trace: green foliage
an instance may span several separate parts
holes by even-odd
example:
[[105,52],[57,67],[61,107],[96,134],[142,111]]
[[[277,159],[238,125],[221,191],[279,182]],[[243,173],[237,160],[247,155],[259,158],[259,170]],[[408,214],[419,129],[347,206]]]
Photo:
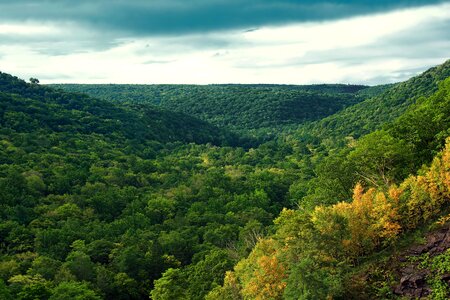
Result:
[[450,290],[447,283],[435,278],[431,280],[430,280],[432,291],[431,299],[436,300],[447,300],[450,294]]
[[42,277],[38,276],[20,275],[16,275],[8,280],[10,284],[10,288],[15,295],[17,299],[29,300],[33,300],[37,299],[42,300],[46,300],[50,296],[51,292],[49,288],[49,282],[45,281]]
[[430,257],[429,253],[413,258],[417,261],[420,268],[429,270],[431,272],[427,277],[427,282],[431,288],[432,291],[430,299],[437,300],[442,300],[447,299],[450,295],[450,289],[447,282],[443,280],[443,276],[447,275],[450,271],[450,251],[448,248],[447,250],[433,257]]
[[66,260],[62,267],[65,267],[76,277],[78,281],[92,281],[95,275],[94,270],[94,264],[86,253],[86,246],[84,245],[84,241],[78,240],[72,243],[73,250],[67,255]]
[[[428,98],[436,88],[436,82],[448,74],[448,63],[406,83],[388,87],[370,88],[343,85],[295,86],[149,86],[117,86],[99,87],[98,93],[108,95],[123,90],[114,103],[24,82],[0,72],[0,279],[0,297],[18,299],[148,299],[149,294],[154,299],[263,299],[344,297],[348,272],[367,255],[394,243],[399,234],[435,217],[446,204],[448,192],[444,178],[449,156],[443,154],[434,160],[430,169],[425,168],[442,149],[450,126],[449,80],[443,80],[437,92]],[[335,115],[334,120],[346,118],[341,131],[338,124],[316,122],[311,126],[313,137],[301,131],[293,135],[284,130],[334,113],[369,96],[373,98]],[[259,137],[261,132],[276,132],[277,139],[258,144],[184,114],[180,111]],[[367,115],[363,107],[371,114],[378,108],[389,115],[361,121]],[[403,113],[402,117],[371,134],[355,139]],[[174,113],[143,103],[160,98],[156,104],[179,111]],[[352,197],[353,186],[360,180],[367,188],[358,188]],[[420,176],[403,179],[420,169]],[[147,98],[139,100],[143,92],[148,92]],[[350,126],[354,135],[347,138]]]
[[[179,268],[186,278],[194,283],[196,288],[187,289],[186,283],[178,282],[190,297],[200,298],[217,285],[221,285],[224,273],[231,268],[234,261],[247,254],[281,208],[291,203],[288,193],[290,185],[299,176],[295,145],[276,141],[248,151],[240,147],[215,146],[211,144],[189,144],[201,132],[207,132],[204,141],[226,143],[212,126],[200,121],[189,123],[187,117],[163,112],[147,118],[143,113],[147,109],[145,105],[130,106],[116,105],[77,94],[68,94],[37,85],[28,85],[5,74],[0,75],[3,100],[0,104],[0,114],[11,116],[0,120],[0,237],[0,276],[6,282],[18,275],[43,278],[47,292],[63,282],[86,282],[101,298],[136,299],[147,298],[154,282],[169,268]],[[186,138],[187,132],[192,129],[193,138]],[[292,167],[285,169],[288,156]],[[28,259],[17,258],[26,254]]]
[[186,285],[188,286],[187,292],[190,299],[204,299],[207,293],[216,286],[219,286],[223,284],[223,276],[227,270],[231,269],[234,262],[230,258],[227,251],[223,250],[211,250],[202,260],[195,264],[189,266],[189,267],[184,270],[188,273]]
[[210,142],[215,144],[232,143],[236,137],[207,123],[180,113],[170,112],[144,104],[126,105],[117,105],[80,94],[60,92],[40,85],[28,84],[14,77],[0,72],[0,115],[4,116],[0,120],[1,128],[8,128],[17,132],[34,132],[38,127],[42,131],[67,132],[85,134],[103,134],[118,140],[125,138],[137,142],[152,140],[162,142],[176,141],[204,143]]
[[289,127],[310,121],[322,118],[363,100],[363,96],[356,96],[356,92],[364,91],[365,86],[351,85],[313,85],[301,86],[279,85],[210,85],[204,86],[182,85],[95,85],[52,85],[67,91],[85,93],[92,96],[116,102],[141,103],[149,103],[167,109],[188,114],[202,119],[218,126],[222,126],[236,130],[265,129],[257,131],[277,135],[276,128]]
[[304,257],[297,263],[290,270],[286,288],[283,295],[284,299],[300,299],[304,300],[321,299],[325,299],[330,295],[334,295],[334,297],[341,296],[342,290],[342,275],[337,272],[331,272],[319,265],[316,259],[309,257]]
[[61,262],[57,260],[44,256],[40,256],[33,260],[32,265],[28,272],[29,273],[33,275],[38,275],[38,274],[47,280],[52,280],[57,272],[61,266]]
[[[444,209],[448,208],[450,192],[450,140],[447,139],[447,147],[443,149],[450,125],[448,119],[450,78],[439,83],[439,89],[430,97],[421,99],[407,110],[400,118],[378,130],[357,140],[347,139],[347,148],[329,152],[329,157],[320,155],[312,158],[317,160],[315,168],[318,176],[310,182],[310,189],[299,203],[300,211],[284,210],[276,221],[276,231],[269,237],[258,241],[248,258],[237,263],[233,272],[226,275],[224,285],[213,290],[208,297],[231,298],[237,293],[242,298],[280,299],[280,290],[286,299],[323,299],[344,297],[353,284],[352,267],[359,267],[366,257],[394,244],[403,232],[415,229],[421,224],[437,218]],[[435,288],[434,297],[441,300],[448,297],[448,287],[442,283],[441,277],[435,277],[429,282]],[[447,258],[441,257],[433,261],[433,274],[444,274],[447,270]],[[370,187],[366,191],[360,183],[355,186],[351,203],[344,195],[358,180]],[[388,286],[382,285],[368,293],[390,295]],[[416,81],[429,83],[430,73],[438,76],[446,74],[445,70],[439,74],[429,72]],[[408,175],[420,169],[418,176]],[[436,124],[430,128],[427,124]],[[421,165],[431,163],[428,167]]]
[[227,270],[231,269],[234,262],[230,258],[227,251],[223,250],[213,249],[206,254],[203,259],[186,267],[177,269],[168,269],[161,278],[155,281],[155,287],[151,292],[151,299],[181,299],[185,298],[190,299],[204,299],[207,293],[214,288],[223,284],[223,276]]
[[[393,121],[399,117],[412,105],[419,101],[420,97],[429,97],[437,91],[439,83],[450,76],[450,60],[443,64],[430,69],[422,74],[402,83],[396,84],[380,93],[375,93],[374,97],[369,98],[355,105],[349,107],[340,112],[313,123],[308,123],[303,126],[296,135],[302,138],[308,137],[328,148],[333,148],[344,143],[346,137],[358,138],[375,130],[381,128],[385,124]],[[420,123],[420,126],[426,126],[427,123]]]
[[395,139],[387,131],[379,130],[367,135],[359,140],[354,150],[349,153],[348,159],[354,167],[359,178],[362,179],[375,186],[383,184],[387,185],[393,182],[398,182],[404,178],[414,170],[410,165],[414,157],[412,147],[403,140]]
[[330,204],[330,201],[342,201],[349,198],[349,190],[360,180],[372,186],[386,186],[392,183],[398,183],[405,179],[409,174],[417,172],[425,164],[431,163],[432,158],[444,147],[445,139],[449,134],[450,119],[450,78],[439,82],[439,88],[436,93],[427,98],[422,98],[415,104],[410,106],[403,115],[391,123],[385,124],[384,128],[368,134],[356,141],[349,139],[347,147],[325,157],[316,164],[315,169],[317,176],[309,182],[309,189],[304,201],[305,205],[324,204]]
[[6,300],[12,300],[13,298],[8,288],[3,281],[3,280],[0,279],[0,298]]
[[[450,184],[450,137],[446,147],[433,161],[430,167],[423,171],[423,175],[411,176],[399,186],[391,185],[388,190],[371,188],[365,191],[360,183],[355,186],[352,202],[340,202],[331,206],[316,206],[313,211],[301,210],[284,210],[276,221],[277,227],[275,233],[270,237],[259,240],[249,256],[236,264],[233,273],[227,275],[223,287],[215,289],[210,295],[229,295],[231,291],[236,291],[245,299],[288,299],[320,299],[335,298],[345,295],[344,287],[352,286],[349,282],[352,267],[359,267],[363,258],[393,244],[403,231],[414,229],[423,221],[437,218],[442,210],[449,206]],[[433,294],[436,299],[443,299],[448,296],[448,286],[442,283],[442,276],[450,271],[450,260],[447,253],[431,259],[427,257],[421,265],[430,269],[432,276],[429,283],[436,289]],[[418,186],[427,197],[429,204],[418,203],[414,193]],[[376,289],[376,293],[388,295],[386,286]],[[410,211],[413,207],[414,215]]]
[[162,300],[181,299],[186,298],[186,286],[182,285],[185,281],[182,271],[178,269],[168,269],[163,275],[160,279],[155,282],[154,288],[151,293],[151,299],[156,300]]
[[71,282],[62,282],[52,290],[52,294],[48,300],[64,300],[68,299],[81,300],[99,300],[101,299],[94,291],[89,288],[87,284],[83,283]]

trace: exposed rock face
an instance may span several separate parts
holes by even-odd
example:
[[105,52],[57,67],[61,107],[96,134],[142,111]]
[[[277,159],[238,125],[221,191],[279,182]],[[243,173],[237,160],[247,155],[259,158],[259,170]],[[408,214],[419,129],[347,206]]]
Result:
[[[425,269],[419,269],[417,263],[412,263],[399,270],[401,278],[400,283],[395,287],[394,292],[395,294],[414,298],[421,298],[430,295],[431,290],[426,281],[430,271]],[[406,252],[404,257],[399,258],[400,262],[404,262],[408,261],[406,257],[418,256],[427,253],[432,257],[440,254],[450,248],[450,228],[447,227],[428,235],[426,244],[412,247]],[[443,280],[450,284],[450,274],[446,274],[442,276],[442,280]]]
[[412,297],[417,298],[424,297],[429,295],[431,291],[429,287],[427,286],[426,281],[426,277],[429,273],[429,270],[418,270],[413,266],[409,266],[401,270],[402,276],[399,285],[395,288],[394,293],[399,295]]

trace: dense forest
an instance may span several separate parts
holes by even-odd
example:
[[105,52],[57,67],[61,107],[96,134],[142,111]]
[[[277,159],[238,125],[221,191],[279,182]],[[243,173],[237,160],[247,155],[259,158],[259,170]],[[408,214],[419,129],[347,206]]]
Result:
[[182,85],[100,85],[66,84],[51,86],[68,91],[85,93],[91,96],[116,102],[153,104],[160,107],[194,116],[215,125],[237,131],[244,135],[249,133],[260,138],[265,135],[271,137],[276,136],[279,132],[307,122],[320,119],[364,100],[368,93],[375,94],[380,92],[383,88],[374,89],[366,86],[329,84],[296,86],[286,85],[208,85],[204,86]]
[[[450,60],[402,83],[372,87],[347,85],[280,86],[276,85],[222,85],[200,86],[152,85],[59,85],[51,87],[30,83],[0,72],[0,299],[6,299],[242,299],[394,299],[403,297],[394,287],[402,280],[389,259],[396,256],[432,230],[449,227],[450,201]],[[431,299],[447,299],[450,293],[445,274],[450,273],[450,251],[407,258],[430,272],[425,279]]]

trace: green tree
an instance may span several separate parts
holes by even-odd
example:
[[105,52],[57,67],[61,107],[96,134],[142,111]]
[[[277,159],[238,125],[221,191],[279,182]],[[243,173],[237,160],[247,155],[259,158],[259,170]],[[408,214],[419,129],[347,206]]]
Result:
[[3,281],[3,280],[0,279],[0,299],[7,300],[13,300],[13,297],[12,297],[10,292],[8,288]]
[[364,137],[358,141],[355,150],[350,153],[348,157],[351,163],[356,166],[356,172],[359,178],[374,186],[384,185],[386,186],[393,182],[397,182],[405,178],[412,170],[411,164],[413,153],[411,146],[402,140],[397,139],[391,136],[388,132],[380,130],[370,134]]
[[72,282],[63,282],[59,284],[59,285],[52,289],[52,294],[48,300],[66,300],[70,299],[77,300],[101,300],[101,297],[92,290],[89,287],[86,283]]
[[29,80],[31,84],[39,84],[39,80],[36,78],[31,77]]
[[86,253],[86,247],[84,241],[78,240],[73,242],[72,246],[73,250],[69,254],[66,259],[64,266],[80,281],[90,281],[94,279],[95,273],[95,266],[88,255]]
[[154,287],[150,294],[152,300],[161,300],[186,299],[186,281],[185,274],[179,269],[170,268],[165,271],[162,277],[154,282]]
[[320,264],[320,261],[313,257],[306,256],[292,266],[290,270],[285,291],[283,295],[285,299],[299,299],[303,300],[326,299],[330,299],[335,298],[341,295],[343,289],[342,282],[342,274],[340,274],[338,268],[326,268],[325,266]]
[[47,280],[52,280],[56,274],[61,265],[61,262],[57,260],[44,256],[40,256],[33,260],[32,265],[28,272],[33,275],[39,274],[44,278]]
[[10,287],[11,291],[15,294],[16,298],[22,300],[46,300],[50,295],[50,288],[49,290],[50,283],[38,275],[31,276],[29,275],[17,275],[9,279]]
[[188,291],[187,291],[189,299],[204,299],[207,293],[216,286],[219,286],[223,284],[223,274],[232,268],[233,262],[229,257],[227,250],[212,250],[205,258],[194,265],[190,265],[187,269],[187,280],[186,284],[188,287]]

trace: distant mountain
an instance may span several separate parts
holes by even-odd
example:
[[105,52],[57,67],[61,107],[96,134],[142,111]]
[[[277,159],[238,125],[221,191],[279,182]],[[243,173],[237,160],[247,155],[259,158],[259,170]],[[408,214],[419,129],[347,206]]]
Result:
[[307,122],[320,119],[362,101],[364,97],[359,96],[358,92],[364,91],[368,86],[334,84],[306,85],[302,86],[290,85],[209,85],[205,86],[189,85],[97,85],[75,84],[51,85],[72,92],[80,92],[115,102],[140,103],[150,103],[174,111],[185,113],[202,119],[216,125],[238,130],[269,128],[273,129],[288,126],[293,126]]
[[69,93],[36,84],[29,84],[13,76],[0,72],[0,124],[3,129],[8,129],[20,132],[30,132],[38,130],[86,134],[99,134],[109,136],[114,135],[131,140],[144,141],[172,142],[176,141],[201,143],[226,144],[231,143],[231,136],[223,130],[193,117],[178,113],[171,112],[145,104],[132,104],[128,105],[116,104],[77,93]]
[[376,91],[367,89],[359,92],[362,95],[370,96],[373,91],[373,96],[357,104],[316,122],[309,123],[302,126],[297,135],[303,138],[308,137],[315,140],[322,140],[326,139],[341,140],[346,137],[350,137],[357,138],[380,128],[385,124],[394,120],[407,110],[410,106],[418,101],[422,97],[427,97],[433,94],[438,88],[439,83],[450,76],[450,59],[441,65],[432,68],[423,73],[404,82],[389,86],[381,86]]

